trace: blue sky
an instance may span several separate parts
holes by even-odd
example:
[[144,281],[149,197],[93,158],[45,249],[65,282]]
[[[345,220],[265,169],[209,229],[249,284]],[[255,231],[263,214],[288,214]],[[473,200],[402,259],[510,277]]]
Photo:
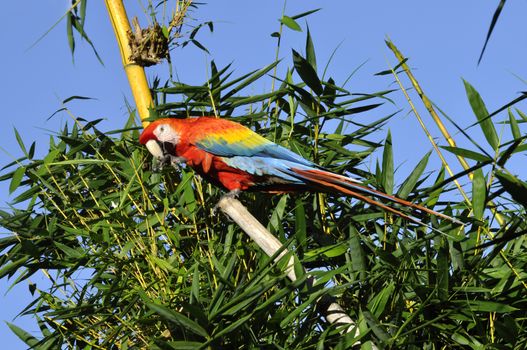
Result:
[[[478,89],[491,112],[526,91],[527,69],[525,65],[527,35],[524,30],[524,15],[527,11],[527,3],[523,1],[507,2],[481,64],[476,64],[490,20],[498,1],[361,1],[338,0],[322,2],[311,0],[288,0],[285,12],[289,16],[320,7],[321,11],[307,18],[314,41],[319,67],[323,67],[336,47],[340,46],[329,68],[329,75],[341,84],[354,69],[366,62],[346,87],[353,92],[373,92],[395,87],[390,77],[374,77],[373,73],[387,69],[396,62],[383,41],[388,35],[404,54],[410,58],[409,63],[428,96],[463,127],[475,121],[466,98],[461,78],[466,79]],[[61,105],[61,101],[72,95],[90,96],[97,100],[71,102],[68,106],[74,115],[88,119],[105,118],[101,128],[107,130],[121,127],[127,116],[125,101],[132,99],[122,67],[112,29],[102,2],[89,2],[86,29],[106,64],[101,67],[87,44],[78,40],[74,64],[67,43],[65,25],[63,21],[37,44],[32,46],[66,11],[69,1],[48,0],[23,3],[12,1],[6,3],[0,17],[3,48],[0,60],[3,69],[1,91],[5,127],[0,129],[0,163],[4,165],[21,154],[14,137],[13,126],[18,129],[27,145],[37,141],[37,154],[45,155],[50,135],[71,118],[64,112],[48,119]],[[283,1],[212,1],[194,11],[193,16],[200,21],[212,20],[216,23],[213,35],[203,31],[198,38],[211,50],[211,56],[191,47],[176,51],[172,57],[178,78],[187,83],[200,83],[206,80],[211,57],[222,67],[232,62],[237,75],[260,68],[274,61],[276,40],[269,35],[278,29],[283,6]],[[431,147],[419,127],[400,92],[391,95],[397,105],[392,110],[403,109],[389,124],[393,136],[396,163],[404,176]],[[25,282],[5,294],[12,281],[0,280],[0,320],[12,322],[29,331],[36,331],[37,327],[29,317],[13,318],[31,299]],[[305,42],[305,31],[300,33],[287,30],[284,35],[280,56],[290,65],[291,47],[303,53]],[[5,349],[25,349],[24,345],[1,322],[0,335]],[[142,23],[146,21],[137,1],[127,1],[129,16],[137,15]],[[10,198],[7,183],[0,183],[0,205],[5,209]],[[476,139],[483,140],[478,127],[469,131]],[[270,87],[264,85],[248,92],[261,93]],[[372,112],[372,119],[383,116]],[[300,23],[305,30],[306,20],[302,19]],[[429,170],[439,163],[434,159]],[[424,108],[418,107],[428,121]],[[429,121],[433,134],[439,136]],[[44,279],[33,282],[45,283]]]

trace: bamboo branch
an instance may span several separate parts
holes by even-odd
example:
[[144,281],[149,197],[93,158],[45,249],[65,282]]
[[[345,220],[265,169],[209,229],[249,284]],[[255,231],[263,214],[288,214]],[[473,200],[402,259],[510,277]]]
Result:
[[[278,251],[282,250],[275,259],[276,262],[289,252],[287,249],[283,249],[281,242],[266,229],[236,198],[225,196],[218,202],[218,207],[238,225],[250,238],[254,240],[263,251],[269,256],[275,255]],[[328,296],[318,300],[319,305],[323,303],[324,315],[328,322],[342,327],[341,333],[345,334],[355,330],[355,337],[360,336],[360,331],[356,322],[351,319],[345,312],[339,304],[334,301],[334,298]],[[292,256],[287,263],[286,272],[289,279],[294,282],[298,279],[294,271],[294,260]],[[370,348],[377,350],[377,347],[372,343]],[[360,345],[359,341],[354,345]],[[311,283],[315,283],[314,279]]]
[[122,0],[105,0],[106,5],[119,47],[123,64],[136,105],[136,107],[144,128],[150,123],[145,121],[149,116],[149,109],[153,107],[153,102],[147,80],[145,72],[143,67],[131,61],[130,57],[132,53],[129,42],[128,35],[131,29]]

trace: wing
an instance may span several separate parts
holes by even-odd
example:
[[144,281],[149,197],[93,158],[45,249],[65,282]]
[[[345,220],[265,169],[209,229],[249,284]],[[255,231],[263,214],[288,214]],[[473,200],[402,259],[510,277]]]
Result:
[[310,167],[316,165],[286,148],[276,144],[268,140],[249,129],[239,124],[233,123],[227,123],[229,124],[219,125],[223,128],[208,133],[204,136],[194,140],[195,146],[205,151],[218,156],[225,157],[250,157],[267,158],[279,160],[284,160]]

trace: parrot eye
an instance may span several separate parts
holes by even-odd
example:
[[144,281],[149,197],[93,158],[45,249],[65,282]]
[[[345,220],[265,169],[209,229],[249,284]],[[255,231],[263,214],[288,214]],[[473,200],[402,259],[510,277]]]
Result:
[[160,133],[161,132],[164,132],[165,130],[164,126],[162,124],[159,128]]

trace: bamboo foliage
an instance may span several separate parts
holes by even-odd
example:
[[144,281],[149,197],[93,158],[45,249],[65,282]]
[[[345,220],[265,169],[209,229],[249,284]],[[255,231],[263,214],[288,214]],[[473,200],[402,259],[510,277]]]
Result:
[[[259,349],[347,349],[359,343],[362,349],[526,348],[525,311],[527,304],[525,244],[527,184],[508,170],[509,160],[526,152],[521,128],[527,116],[512,104],[490,117],[482,98],[474,87],[466,88],[479,126],[489,145],[474,144],[473,150],[443,145],[443,150],[465,158],[469,168],[449,175],[443,169],[429,169],[430,152],[395,176],[394,152],[398,141],[380,130],[394,114],[379,106],[396,91],[351,92],[342,87],[341,77],[325,77],[310,34],[306,32],[305,51],[294,50],[288,58],[245,73],[234,73],[234,67],[210,65],[211,77],[200,84],[156,80],[148,93],[154,113],[165,118],[216,114],[248,125],[261,134],[334,171],[362,177],[371,186],[426,205],[465,222],[463,228],[433,217],[422,218],[434,230],[409,223],[346,197],[305,193],[278,195],[246,193],[239,199],[283,245],[271,258],[241,232],[237,224],[216,213],[215,207],[223,193],[185,168],[156,171],[150,156],[137,142],[139,131],[132,110],[121,131],[105,132],[99,128],[100,120],[86,121],[78,118],[51,137],[48,156],[35,158],[35,145],[26,145],[17,133],[21,157],[4,168],[0,180],[9,182],[13,197],[11,209],[0,211],[0,225],[10,233],[0,238],[0,278],[10,278],[13,284],[27,283],[34,299],[20,314],[36,318],[41,334],[30,333],[9,322],[12,331],[33,349]],[[322,315],[330,308],[320,304],[320,300],[336,300],[355,323],[356,331],[344,332]],[[298,20],[314,13],[282,16],[279,35],[302,28]],[[370,170],[361,165],[386,141],[376,169]],[[503,121],[511,130],[495,144],[491,128]],[[454,182],[470,173],[474,174],[471,184],[458,181],[471,203],[458,196]],[[272,90],[255,93],[261,81],[274,82]],[[33,283],[39,273],[49,277],[49,286]],[[502,216],[504,224],[494,224],[495,212]],[[290,273],[293,260],[294,282],[287,278]]]

